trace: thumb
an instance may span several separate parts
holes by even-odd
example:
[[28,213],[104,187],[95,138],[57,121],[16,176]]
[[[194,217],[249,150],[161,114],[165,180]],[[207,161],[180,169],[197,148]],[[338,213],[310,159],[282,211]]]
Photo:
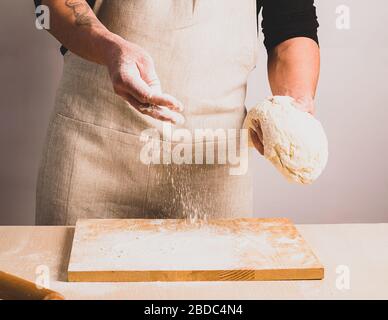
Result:
[[153,58],[145,58],[143,63],[140,65],[138,65],[140,75],[144,82],[151,88],[152,92],[160,94],[162,93],[161,83],[156,71],[154,63],[152,59]]

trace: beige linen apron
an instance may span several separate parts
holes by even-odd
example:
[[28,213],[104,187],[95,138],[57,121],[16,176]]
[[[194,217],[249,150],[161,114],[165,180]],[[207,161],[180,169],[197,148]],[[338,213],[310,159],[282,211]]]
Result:
[[[106,68],[87,61],[71,53],[66,53],[63,75],[58,92],[39,174],[37,193],[36,222],[40,225],[73,225],[78,218],[179,218],[194,214],[207,214],[207,218],[248,216],[252,215],[252,195],[249,171],[243,175],[230,175],[230,165],[188,164],[144,164],[139,155],[147,141],[139,139],[140,134],[147,128],[156,128],[160,134],[160,140],[169,141],[163,133],[162,122],[141,114],[114,93]],[[97,16],[109,30],[142,47],[150,53],[154,60],[164,91],[178,98],[184,105],[186,122],[182,127],[192,131],[199,128],[220,129],[240,129],[246,113],[244,104],[248,75],[255,65],[257,50],[256,15],[255,0],[99,0],[96,9]]]

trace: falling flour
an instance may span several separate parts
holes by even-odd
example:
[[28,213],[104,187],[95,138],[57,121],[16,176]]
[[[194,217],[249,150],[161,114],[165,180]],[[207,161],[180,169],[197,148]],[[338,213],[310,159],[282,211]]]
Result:
[[187,223],[200,225],[206,223],[208,216],[208,211],[211,210],[211,203],[204,203],[203,199],[206,192],[208,192],[205,185],[196,186],[193,189],[192,184],[193,176],[203,174],[206,169],[204,166],[192,165],[164,165],[163,170],[159,174],[158,179],[164,179],[164,181],[171,190],[169,196],[162,200],[162,211],[165,212],[165,218],[175,218],[184,219]]

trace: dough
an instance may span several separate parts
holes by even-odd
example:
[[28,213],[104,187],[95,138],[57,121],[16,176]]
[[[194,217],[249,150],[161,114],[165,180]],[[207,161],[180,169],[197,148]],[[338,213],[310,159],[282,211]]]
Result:
[[[288,180],[304,184],[310,184],[318,178],[326,166],[328,158],[328,143],[326,135],[320,122],[310,114],[296,108],[296,102],[293,98],[286,96],[275,96],[267,99],[251,110],[248,114],[244,124],[244,128],[256,130],[251,120],[258,120],[261,125],[263,135],[264,155]],[[253,146],[251,140],[249,146]]]

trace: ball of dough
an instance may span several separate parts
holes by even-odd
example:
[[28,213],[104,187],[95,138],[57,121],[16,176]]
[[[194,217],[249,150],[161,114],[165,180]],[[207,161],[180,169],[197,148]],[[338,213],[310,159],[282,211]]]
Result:
[[264,155],[288,180],[303,184],[310,184],[318,178],[326,166],[328,159],[328,143],[326,135],[320,122],[309,113],[297,109],[296,102],[293,98],[286,96],[274,96],[265,100],[249,112],[245,121],[244,128],[256,129],[251,120],[258,120],[261,125],[263,135]]

